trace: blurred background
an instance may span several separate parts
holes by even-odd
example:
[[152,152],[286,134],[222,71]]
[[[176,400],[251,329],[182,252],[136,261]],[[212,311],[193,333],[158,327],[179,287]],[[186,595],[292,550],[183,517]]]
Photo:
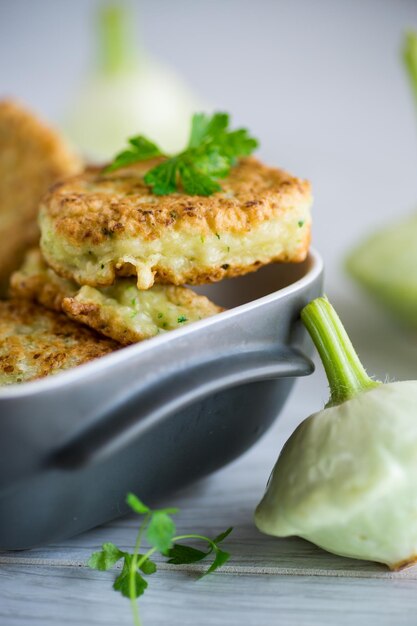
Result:
[[[234,125],[246,125],[261,142],[260,157],[312,181],[315,198],[313,244],[323,255],[326,266],[326,291],[336,305],[368,369],[383,378],[388,371],[393,378],[417,377],[417,333],[391,324],[385,314],[345,276],[342,263],[347,252],[365,236],[388,222],[417,209],[417,115],[400,53],[405,30],[417,26],[417,0],[175,0],[126,1],[131,17],[128,22],[140,65],[156,64],[173,89],[179,89],[188,106],[230,111]],[[100,64],[97,16],[105,0],[0,0],[0,96],[17,96],[49,120],[68,130],[81,97],[89,89]],[[313,378],[307,384],[319,405],[326,397],[325,382],[316,393]],[[145,130],[131,127],[131,134]],[[142,93],[148,91],[144,80]]]

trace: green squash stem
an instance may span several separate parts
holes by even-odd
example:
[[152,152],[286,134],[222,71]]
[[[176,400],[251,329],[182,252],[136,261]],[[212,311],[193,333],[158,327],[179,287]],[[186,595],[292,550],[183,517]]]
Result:
[[403,52],[403,56],[406,68],[408,72],[412,89],[415,99],[416,106],[417,104],[417,32],[413,31],[409,31],[406,35],[404,43]]
[[135,61],[137,57],[136,52],[134,48],[133,35],[130,28],[131,24],[128,12],[122,3],[105,5],[100,11],[98,18],[99,58],[99,67],[104,74],[114,76],[125,72],[135,66]]
[[301,312],[301,318],[311,337],[320,355],[328,380],[330,388],[330,400],[326,406],[334,406],[352,398],[362,392],[376,387],[381,383],[370,378],[363,367],[341,322],[339,317],[326,297],[320,297],[309,303]]

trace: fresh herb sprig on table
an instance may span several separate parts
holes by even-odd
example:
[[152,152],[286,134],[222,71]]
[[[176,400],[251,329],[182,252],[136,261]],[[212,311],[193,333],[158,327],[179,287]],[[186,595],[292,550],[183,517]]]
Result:
[[165,155],[156,144],[141,135],[129,139],[129,148],[117,154],[113,162],[105,168],[104,174],[129,165],[155,157],[165,157],[164,161],[149,170],[143,179],[155,195],[166,195],[180,190],[190,195],[208,196],[222,189],[217,180],[226,177],[238,158],[249,155],[258,147],[258,141],[250,136],[247,129],[229,130],[229,115],[225,113],[216,113],[210,116],[200,112],[192,116],[190,139],[187,146],[183,152],[172,156]]
[[[210,574],[223,565],[230,558],[230,554],[220,549],[219,544],[234,530],[230,528],[213,539],[197,534],[188,534],[175,536],[176,526],[171,516],[179,511],[175,508],[168,508],[157,510],[152,510],[142,502],[134,494],[129,493],[126,501],[133,511],[143,517],[139,528],[133,554],[121,550],[111,542],[102,545],[101,551],[94,552],[88,561],[88,566],[93,569],[104,571],[112,569],[119,561],[123,559],[123,566],[120,573],[114,581],[113,588],[124,596],[130,599],[135,626],[140,626],[140,621],[137,603],[137,598],[143,594],[149,585],[143,575],[147,576],[156,572],[157,566],[155,562],[151,560],[152,555],[157,552],[168,558],[168,563],[177,565],[199,562],[210,556],[215,557],[203,576]],[[201,550],[178,542],[188,539],[205,542],[208,546],[206,550]],[[140,552],[144,536],[149,547],[144,553]]]

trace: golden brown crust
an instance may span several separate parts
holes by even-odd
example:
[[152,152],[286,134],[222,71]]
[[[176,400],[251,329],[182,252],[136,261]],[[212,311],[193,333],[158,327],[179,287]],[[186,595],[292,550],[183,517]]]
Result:
[[52,311],[62,312],[62,300],[70,294],[75,293],[77,287],[72,283],[55,275],[53,271],[46,266],[38,249],[36,248],[28,251],[26,255],[24,264],[18,271],[13,273],[10,279],[9,294],[12,298],[23,298],[37,302],[48,309]]
[[39,233],[37,223],[29,219],[27,222],[22,222],[18,216],[15,221],[6,226],[1,224],[2,220],[2,211],[0,206],[0,235],[1,239],[0,254],[0,298],[7,293],[8,286],[10,275],[20,264],[23,259],[25,251],[33,245],[39,238]]
[[102,307],[98,304],[94,302],[89,302],[79,301],[75,298],[71,297],[63,298],[62,305],[62,310],[66,313],[68,317],[75,321],[86,325],[95,329],[102,334],[108,337],[116,335],[119,342],[124,345],[128,345],[141,340],[142,338],[138,339],[134,333],[128,328],[114,327],[114,320],[103,317]]
[[[290,255],[285,251],[268,258],[267,262],[259,260],[249,264],[225,264],[217,267],[203,268],[199,266],[188,270],[186,274],[181,274],[169,268],[158,268],[155,282],[159,284],[171,284],[179,286],[185,282],[189,285],[202,285],[220,281],[227,278],[231,278],[241,276],[258,270],[264,265],[277,262],[286,263],[297,263],[305,261],[310,241],[310,230],[305,229],[305,235],[299,248],[295,254]],[[125,276],[133,276],[137,273],[134,268],[129,270],[129,266],[123,266],[122,270]],[[116,271],[116,275],[122,275],[120,271]]]
[[81,364],[109,353],[121,347],[115,342],[102,337],[96,333],[69,320],[65,315],[51,312],[36,304],[22,300],[0,301],[0,384],[13,384],[38,379]]
[[[62,310],[74,321],[83,323],[103,334],[116,340],[123,345],[127,345],[148,339],[151,335],[136,325],[128,324],[109,307],[105,307],[91,300],[82,300],[76,297],[65,297],[62,302]],[[180,307],[189,315],[188,311],[198,310],[200,319],[222,312],[223,308],[216,305],[204,296],[200,296],[189,290],[182,287],[166,286],[165,297],[168,302]],[[182,325],[176,323],[176,328]]]
[[98,168],[89,168],[83,173],[53,186],[42,202],[42,210],[53,222],[57,234],[74,245],[99,245],[111,239],[140,237],[146,240],[157,239],[166,229],[197,230],[202,234],[221,232],[244,232],[286,210],[289,206],[311,196],[310,183],[294,177],[282,170],[266,166],[251,156],[241,160],[226,179],[221,181],[222,191],[208,197],[187,195],[179,193],[162,196],[153,195],[143,181],[143,176],[157,161],[142,162],[104,176]]
[[179,193],[162,196],[153,195],[143,181],[143,175],[156,161],[141,163],[104,176],[96,167],[54,186],[44,199],[40,212],[41,246],[46,261],[60,275],[84,285],[97,286],[111,285],[118,276],[136,276],[139,289],[148,289],[155,283],[182,285],[206,283],[244,274],[270,262],[299,262],[305,260],[310,239],[310,218],[311,192],[309,183],[278,169],[265,166],[253,158],[244,158],[233,168],[228,178],[222,180],[222,191],[208,197],[190,196]]
[[18,266],[26,248],[36,242],[39,236],[36,220],[38,206],[41,198],[51,184],[64,177],[75,173],[80,170],[80,162],[68,149],[60,137],[19,104],[10,100],[2,100],[0,104],[0,236],[2,243],[0,250],[0,285],[5,283],[12,270]]
[[[185,283],[192,286],[202,285],[244,275],[258,270],[266,264],[279,262],[284,263],[302,263],[306,257],[311,238],[311,231],[306,229],[306,233],[296,254],[291,256],[285,252],[268,258],[267,262],[258,260],[250,264],[226,264],[219,266],[207,268],[196,267],[189,269],[183,275],[170,268],[157,268],[155,278],[155,284],[182,286]],[[110,280],[107,276],[102,279],[98,276],[90,280],[86,277],[75,276],[81,284],[97,287],[105,287],[112,284],[120,277],[129,277],[136,276],[137,272],[133,265],[127,263],[119,268],[114,268]],[[45,253],[49,266],[60,276],[68,280],[74,280],[74,273]]]
[[78,287],[73,283],[58,276],[50,269],[46,265],[38,248],[34,248],[27,252],[23,266],[17,271],[12,274],[9,287],[9,295],[13,298],[23,298],[28,300],[32,300],[53,311],[62,312],[62,302],[64,298],[76,293]]

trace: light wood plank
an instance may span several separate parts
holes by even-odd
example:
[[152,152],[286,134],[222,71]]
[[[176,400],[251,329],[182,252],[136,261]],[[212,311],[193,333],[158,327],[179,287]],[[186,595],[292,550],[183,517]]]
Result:
[[[231,576],[219,573],[197,582],[193,576],[162,571],[151,577],[146,595],[139,601],[144,625],[161,626],[172,624],[208,626],[212,624],[253,626],[279,624],[287,626],[341,626],[354,624],[358,626],[413,626],[417,607],[417,582],[413,580],[364,580],[296,576]],[[5,626],[96,625],[116,624],[122,626],[132,624],[129,603],[111,589],[113,574],[96,572],[73,567],[36,567],[16,565],[2,565],[0,572],[0,623]]]

